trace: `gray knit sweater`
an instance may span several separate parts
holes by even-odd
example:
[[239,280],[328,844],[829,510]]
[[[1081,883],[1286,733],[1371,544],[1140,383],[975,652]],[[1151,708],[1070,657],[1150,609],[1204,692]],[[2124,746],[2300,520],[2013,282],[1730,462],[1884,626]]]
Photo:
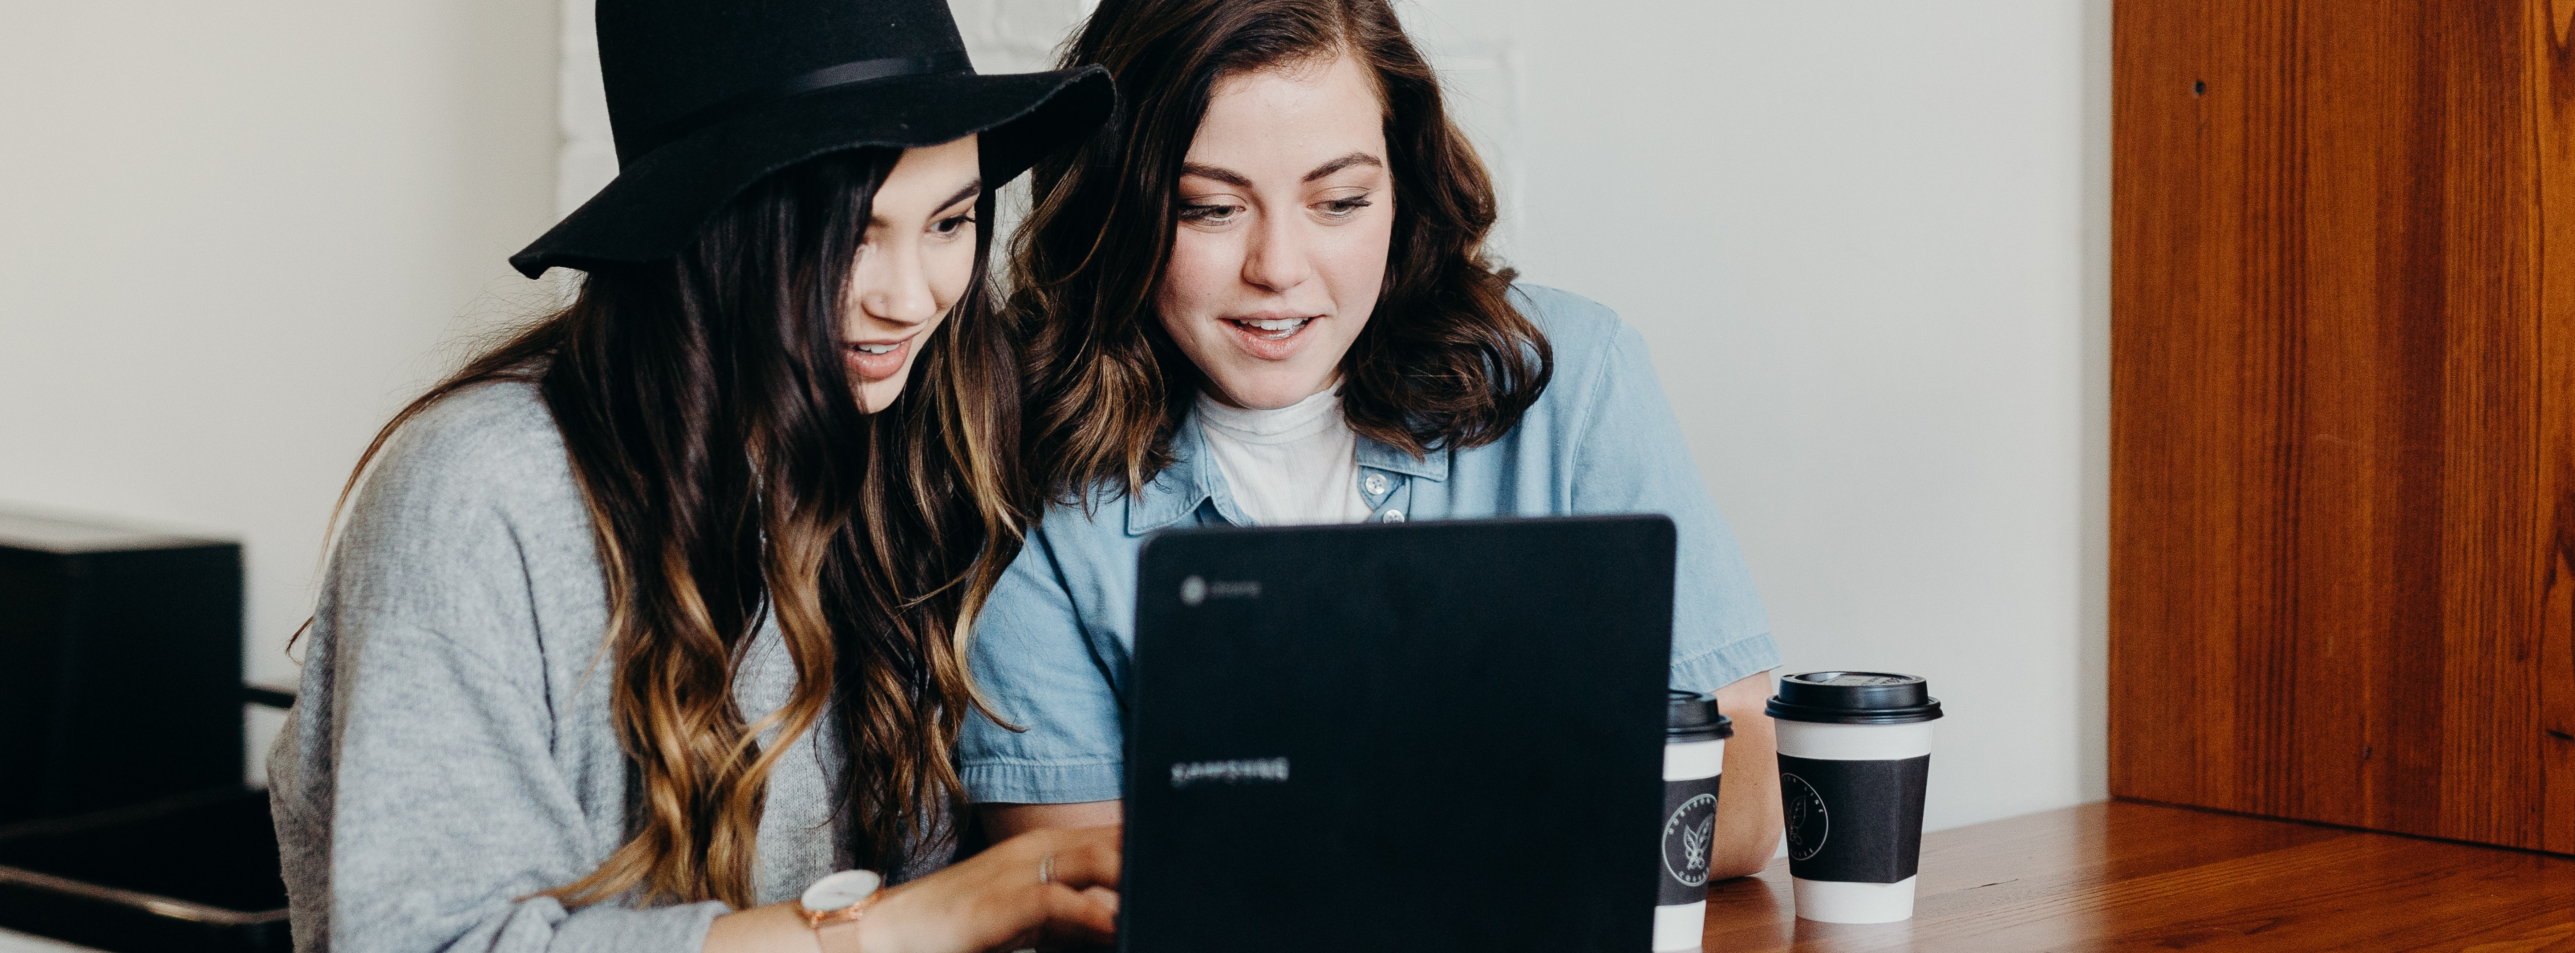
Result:
[[[521,899],[586,875],[627,838],[629,769],[611,724],[608,669],[600,661],[607,606],[591,528],[558,432],[532,384],[481,384],[445,399],[405,426],[375,466],[332,554],[307,646],[299,701],[269,760],[272,801],[299,951],[406,953],[449,950],[697,953],[718,902],[647,909],[609,903],[570,912],[551,898]],[[797,740],[773,773],[757,841],[756,893],[763,904],[787,898],[846,861],[829,805],[840,757],[829,728]],[[735,688],[746,717],[757,718],[783,704],[794,675],[774,623],[757,634]]]

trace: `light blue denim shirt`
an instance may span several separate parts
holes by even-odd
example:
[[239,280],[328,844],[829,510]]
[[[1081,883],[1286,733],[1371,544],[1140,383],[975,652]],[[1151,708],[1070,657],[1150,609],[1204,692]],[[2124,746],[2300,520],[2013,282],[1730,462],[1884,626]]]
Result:
[[[1638,334],[1603,305],[1553,288],[1520,285],[1513,299],[1553,345],[1553,377],[1543,394],[1505,438],[1478,448],[1437,451],[1422,459],[1361,436],[1356,450],[1359,487],[1380,521],[1590,514],[1664,514],[1678,529],[1671,685],[1708,692],[1780,664],[1741,550],[1701,481]],[[1064,803],[1111,800],[1121,797],[1125,690],[1130,675],[1137,555],[1149,534],[1173,526],[1250,525],[1205,449],[1194,413],[1174,433],[1174,463],[1135,495],[1104,487],[1088,506],[1051,508],[999,584],[973,628],[973,672],[998,714],[1028,729],[1012,733],[979,714],[969,715],[960,746],[963,779],[974,802]]]

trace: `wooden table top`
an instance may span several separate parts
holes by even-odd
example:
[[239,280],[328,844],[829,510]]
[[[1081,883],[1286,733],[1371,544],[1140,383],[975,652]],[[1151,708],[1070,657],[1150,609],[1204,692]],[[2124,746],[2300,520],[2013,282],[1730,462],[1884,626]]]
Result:
[[2115,800],[1925,835],[1914,920],[1884,925],[1838,925],[1795,920],[1785,859],[1758,875],[1713,885],[1704,949],[1709,953],[1902,951],[1996,953],[2015,951],[2191,951],[2197,953],[2252,951],[2462,951],[2466,953],[2575,953],[2575,859]]

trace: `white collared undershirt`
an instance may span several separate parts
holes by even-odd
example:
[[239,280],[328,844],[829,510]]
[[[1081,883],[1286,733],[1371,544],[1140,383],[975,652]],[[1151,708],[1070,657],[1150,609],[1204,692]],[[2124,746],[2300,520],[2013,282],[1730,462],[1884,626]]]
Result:
[[1365,522],[1372,517],[1372,509],[1360,490],[1356,460],[1356,437],[1343,416],[1336,386],[1281,409],[1256,410],[1228,407],[1201,393],[1196,404],[1207,446],[1242,513],[1258,526]]

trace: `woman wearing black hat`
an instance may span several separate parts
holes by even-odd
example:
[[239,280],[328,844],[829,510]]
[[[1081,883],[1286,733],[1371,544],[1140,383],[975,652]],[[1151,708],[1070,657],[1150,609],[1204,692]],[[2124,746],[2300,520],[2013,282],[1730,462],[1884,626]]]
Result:
[[587,271],[577,300],[471,364],[396,415],[365,454],[312,626],[299,706],[271,757],[272,800],[301,950],[959,951],[1105,937],[1112,927],[1118,856],[1107,829],[1017,838],[955,866],[955,735],[977,701],[964,664],[965,627],[1020,544],[1013,355],[982,284],[993,191],[1040,154],[1090,131],[1113,98],[1098,68],[1019,76],[973,74],[948,11],[936,0],[625,1],[597,10],[602,62],[622,165],[618,180],[512,261],[532,277],[557,264]]

